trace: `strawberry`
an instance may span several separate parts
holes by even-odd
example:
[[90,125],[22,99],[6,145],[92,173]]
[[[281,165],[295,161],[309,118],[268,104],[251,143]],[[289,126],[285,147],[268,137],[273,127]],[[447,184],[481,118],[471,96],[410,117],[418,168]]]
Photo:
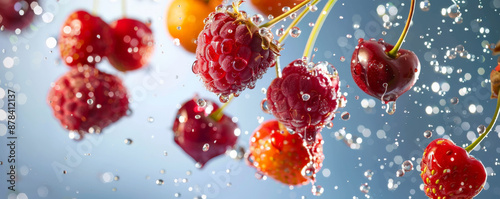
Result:
[[274,79],[267,90],[267,97],[269,109],[274,116],[285,126],[303,136],[308,140],[313,141],[316,133],[321,130],[324,125],[331,121],[334,117],[334,113],[338,107],[340,95],[339,88],[339,79],[337,73],[331,74],[328,73],[328,67],[334,68],[326,62],[322,62],[318,64],[312,69],[308,69],[305,62],[300,59],[297,59],[284,68],[282,77]]
[[60,120],[63,127],[69,130],[78,132],[83,139],[83,133],[99,133],[102,129],[126,115],[129,103],[126,89],[119,78],[109,74],[102,72],[95,68],[87,66],[76,68],[71,70],[56,81],[48,94],[48,102],[54,112],[55,117]]
[[266,72],[268,68],[275,65],[275,58],[279,51],[278,47],[272,43],[272,34],[264,34],[264,36],[259,34],[259,28],[255,25],[246,17],[246,13],[238,11],[236,3],[233,9],[228,10],[224,9],[211,13],[205,21],[205,26],[198,36],[196,54],[196,60],[192,68],[193,73],[198,75],[208,90],[218,95],[222,103],[226,102],[230,94],[237,96],[247,87],[251,89],[255,88],[255,82]]
[[318,134],[313,145],[307,147],[304,140],[297,134],[290,134],[277,120],[271,120],[264,123],[256,129],[251,138],[249,158],[251,164],[261,173],[287,185],[304,185],[314,180],[314,176],[320,170],[324,159],[323,150],[323,143],[321,134]]
[[98,63],[112,51],[113,41],[110,27],[100,17],[94,16],[82,10],[71,13],[62,26],[59,38],[59,46],[61,57],[68,66],[74,67],[87,65],[89,66],[93,66]]
[[146,24],[140,21],[128,18],[123,18],[111,23],[110,26],[115,39],[113,51],[108,57],[109,62],[117,69],[121,71],[127,71],[139,69],[148,63],[152,55],[154,48],[154,41],[153,34],[149,26],[151,24]]
[[238,137],[234,134],[238,126],[232,121],[231,117],[223,114],[217,116],[216,112],[219,108],[217,104],[209,100],[204,100],[202,104],[198,105],[196,97],[184,103],[178,111],[173,125],[174,139],[175,143],[178,145],[202,167],[211,159],[225,153],[227,149],[233,148],[236,143]]
[[480,193],[486,181],[486,170],[481,162],[468,154],[466,150],[456,145],[450,140],[441,138],[433,141],[427,146],[424,152],[421,164],[422,174],[421,172],[421,177],[424,183],[424,190],[427,196],[433,199],[470,199]]

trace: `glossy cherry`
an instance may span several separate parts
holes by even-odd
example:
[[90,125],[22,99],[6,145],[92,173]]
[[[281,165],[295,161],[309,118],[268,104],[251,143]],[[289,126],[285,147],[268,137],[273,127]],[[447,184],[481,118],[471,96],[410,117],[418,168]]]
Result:
[[203,103],[197,103],[197,99],[196,97],[184,103],[178,111],[173,127],[174,137],[174,141],[190,156],[202,167],[211,159],[225,153],[227,149],[233,148],[237,140],[237,136],[235,135],[235,131],[237,128],[237,124],[232,121],[231,117],[224,115],[216,116],[215,112],[220,108],[214,101],[204,100]]
[[8,30],[13,31],[17,29],[22,29],[28,26],[33,20],[35,15],[33,11],[31,6],[39,5],[36,0],[0,0],[0,30],[4,30],[4,29]]

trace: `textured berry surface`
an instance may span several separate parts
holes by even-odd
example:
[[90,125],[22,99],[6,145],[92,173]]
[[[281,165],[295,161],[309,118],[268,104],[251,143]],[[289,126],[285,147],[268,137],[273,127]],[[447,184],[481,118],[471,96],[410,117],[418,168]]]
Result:
[[500,63],[499,63],[494,70],[492,70],[490,74],[491,86],[491,94],[492,92],[491,98],[498,98],[499,92],[498,94],[500,87]]
[[368,42],[360,38],[351,59],[351,73],[355,82],[362,91],[386,103],[392,101],[396,101],[396,99],[410,89],[414,85],[418,78],[420,71],[420,63],[417,56],[411,51],[403,49],[399,49],[397,58],[390,58],[387,54],[394,46],[379,40],[381,41],[368,40]]
[[216,103],[205,99],[205,106],[199,105],[198,106],[196,97],[186,102],[185,102],[179,110],[173,126],[174,140],[179,146],[201,166],[205,165],[210,159],[225,153],[227,149],[233,148],[238,138],[234,133],[237,128],[237,124],[233,122],[229,116],[223,115],[219,121],[215,121],[211,114],[219,108]]
[[86,65],[93,66],[109,54],[112,50],[113,42],[111,30],[108,24],[103,21],[100,17],[94,16],[85,11],[79,10],[70,14],[62,26],[59,38],[59,46],[61,57],[68,66],[82,66]]
[[113,34],[114,44],[113,52],[109,54],[108,59],[111,64],[117,69],[121,71],[129,71],[138,69],[144,66],[149,62],[154,50],[154,41],[153,34],[149,26],[138,20],[127,18],[123,18],[111,23],[110,26]]
[[255,88],[255,82],[266,72],[268,68],[274,66],[277,51],[274,45],[270,44],[271,38],[259,36],[259,29],[240,14],[223,11],[211,13],[204,28],[198,37],[197,44],[196,57],[197,61],[193,65],[192,71],[199,76],[208,90],[218,95],[222,96],[221,99],[227,98],[231,93],[237,96],[247,87],[251,89]]
[[424,152],[421,164],[422,174],[421,172],[421,177],[424,183],[424,190],[427,196],[433,199],[470,199],[480,193],[486,181],[486,170],[481,162],[468,154],[465,149],[455,145],[452,141],[441,138],[433,141],[427,146]]
[[284,68],[282,77],[274,79],[267,90],[267,97],[269,109],[274,116],[284,125],[289,129],[301,134],[307,132],[306,138],[313,139],[316,132],[320,131],[322,127],[334,118],[334,113],[338,107],[340,95],[339,90],[339,79],[337,74],[329,74],[326,68],[331,66],[324,65],[315,67],[311,71],[307,68],[305,63],[301,59],[297,59]]
[[290,134],[285,128],[281,128],[277,120],[271,120],[264,123],[256,129],[251,138],[250,145],[250,149],[249,161],[261,173],[287,185],[304,185],[314,179],[314,175],[320,170],[324,159],[323,150],[323,143],[321,134],[318,134],[317,138],[311,148],[307,148],[302,138],[297,134]]
[[37,1],[33,0],[0,0],[0,30],[4,29],[13,31],[17,29],[22,29],[26,27],[33,21],[34,17],[34,13],[32,9],[31,5],[38,5]]
[[78,131],[80,135],[90,132],[98,133],[105,127],[118,120],[125,115],[128,109],[128,101],[127,92],[120,79],[112,75],[100,71],[92,67],[83,67],[75,68],[64,75],[55,82],[48,95],[48,101],[53,110],[55,117],[60,120],[63,127],[72,131]]

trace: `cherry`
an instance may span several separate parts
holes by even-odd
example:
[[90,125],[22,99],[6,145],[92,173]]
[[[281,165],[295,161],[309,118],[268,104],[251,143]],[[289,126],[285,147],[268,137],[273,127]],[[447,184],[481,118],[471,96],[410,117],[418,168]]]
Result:
[[8,30],[13,31],[17,29],[22,29],[26,27],[33,21],[34,17],[34,13],[31,7],[32,4],[38,4],[36,0],[0,0],[0,30],[4,30],[4,29]]
[[222,114],[223,107],[219,108],[215,102],[207,100],[200,100],[203,102],[199,103],[197,97],[193,98],[184,103],[178,111],[173,127],[174,137],[174,141],[190,156],[199,164],[200,168],[204,166],[210,159],[225,153],[227,149],[233,148],[237,140],[235,132],[238,126],[232,120],[230,116]]
[[121,71],[129,71],[138,69],[146,65],[149,61],[153,53],[154,47],[154,41],[153,34],[150,28],[150,23],[146,24],[138,20],[127,18],[123,18],[111,23],[110,24],[113,36],[115,39],[113,51],[108,57],[109,62],[117,69]]
[[418,57],[411,51],[400,48],[408,30],[413,14],[416,0],[412,0],[409,16],[404,30],[399,39],[398,43],[394,46],[384,42],[383,40],[376,41],[373,39],[367,41],[360,39],[352,56],[351,63],[351,73],[355,82],[359,88],[369,95],[379,99],[386,104],[390,102],[388,105],[388,113],[393,114],[395,110],[395,103],[396,99],[410,89],[415,83],[420,73],[420,63]]

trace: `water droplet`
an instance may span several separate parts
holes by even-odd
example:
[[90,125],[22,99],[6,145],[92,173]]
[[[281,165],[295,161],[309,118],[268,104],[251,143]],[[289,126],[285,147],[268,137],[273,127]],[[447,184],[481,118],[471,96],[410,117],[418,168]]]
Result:
[[340,59],[341,62],[344,62],[346,60],[344,56],[341,56]]
[[176,37],[173,41],[173,44],[176,46],[180,46],[180,40],[177,38]]
[[465,51],[465,47],[462,45],[457,45],[455,48],[456,52],[459,53],[463,53]]
[[430,7],[431,4],[430,4],[429,0],[423,0],[422,2],[421,0],[419,6],[421,10],[425,12],[428,11],[429,11]]
[[124,143],[128,145],[131,145],[133,142],[133,140],[129,138],[128,138],[124,140]]
[[387,103],[386,113],[390,114],[388,115],[393,115],[395,113],[396,109],[396,103],[395,101],[391,101]]
[[159,185],[163,185],[164,183],[165,182],[161,179],[157,179],[159,180],[156,180],[156,184]]
[[413,170],[413,165],[411,161],[410,160],[406,160],[406,162],[405,160],[401,166],[404,171],[404,172],[408,172]]
[[229,98],[227,95],[221,95],[223,94],[219,95],[219,99],[221,103],[224,103],[228,102]]
[[484,125],[480,125],[477,127],[477,131],[479,135],[483,134],[485,132],[486,128]]
[[374,173],[372,170],[367,170],[364,172],[364,176],[367,178],[369,179],[367,180],[371,180]]
[[286,6],[285,5],[282,9],[283,12],[287,12],[290,11],[290,7]]
[[251,21],[256,25],[258,26],[259,25],[264,21],[264,17],[260,14],[256,14],[251,17]]
[[181,196],[181,194],[179,193],[175,193],[174,196],[175,197],[177,198]]
[[400,170],[397,170],[396,175],[397,177],[401,177],[404,176],[405,173],[402,169],[398,169]]
[[425,138],[431,138],[432,136],[432,131],[428,130],[426,130],[423,134]]
[[205,107],[207,103],[206,102],[205,100],[200,98],[201,99],[197,99],[197,101],[196,101],[198,106],[203,107]]
[[450,103],[454,105],[458,104],[459,102],[459,101],[458,97],[454,97],[450,99]]
[[311,163],[309,163],[303,168],[301,172],[302,176],[307,177],[305,178],[310,178],[314,176],[316,168],[315,170],[313,163],[309,162]]
[[87,102],[88,105],[92,105],[93,104],[93,100],[92,99],[88,99]]
[[369,187],[368,183],[363,183],[360,187],[360,191],[363,193],[368,194],[370,189],[370,185]]
[[453,19],[459,16],[461,16],[461,11],[460,13],[459,6],[456,4],[452,4],[454,5],[449,6],[446,11],[447,11],[448,16]]
[[204,152],[208,151],[210,146],[208,145],[210,144],[206,143],[202,146],[204,147],[202,148]]
[[256,179],[261,180],[265,177],[264,176],[262,173],[258,172],[256,172],[255,175]]
[[119,181],[120,179],[120,177],[118,176],[114,176],[113,180],[115,181]]
[[67,174],[67,171],[65,170],[63,170],[63,174]]
[[202,164],[198,162],[196,164],[195,162],[195,167],[199,169],[203,167],[203,164]]
[[147,121],[150,123],[153,123],[154,122],[154,118],[152,117],[148,117]]
[[294,28],[291,28],[289,33],[291,37],[296,38],[300,36],[301,32],[300,28],[296,27],[292,27]]
[[268,102],[267,98],[266,98],[262,100],[261,103],[261,108],[264,113],[269,114],[270,112],[268,104]]
[[313,12],[317,11],[318,9],[316,5],[310,5],[309,8],[310,11]]
[[302,94],[302,100],[304,101],[308,101],[310,99],[310,95],[308,94]]
[[328,122],[326,125],[326,126],[328,129],[332,129],[334,125],[333,122]]
[[345,120],[346,121],[350,119],[350,113],[348,112],[343,112],[341,115],[342,120]]
[[311,191],[314,196],[321,196],[324,191],[324,188],[322,186],[318,185],[317,186],[313,185]]

